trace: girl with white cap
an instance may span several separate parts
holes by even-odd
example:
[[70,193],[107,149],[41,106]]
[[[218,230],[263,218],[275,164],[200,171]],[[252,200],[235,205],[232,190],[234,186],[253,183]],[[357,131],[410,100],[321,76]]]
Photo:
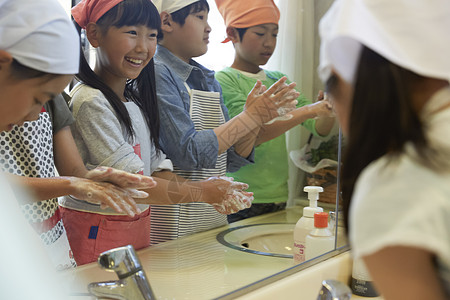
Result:
[[322,41],[319,72],[328,92],[347,140],[343,168],[342,181],[345,213],[354,257],[363,259],[379,293],[386,299],[449,299],[450,295],[450,106],[450,60],[448,56],[450,45],[450,2],[446,0],[421,1],[355,0],[337,0],[321,21],[320,30]]
[[[79,44],[76,32],[66,13],[56,0],[0,0],[0,90],[0,131],[11,130],[14,126],[37,117],[44,103],[60,93],[78,70]],[[31,196],[25,193],[24,189],[8,183],[1,171],[0,180],[1,187],[0,234],[3,243],[0,252],[2,262],[0,287],[2,299],[32,299],[47,300],[66,299],[67,295],[63,289],[62,280],[58,277],[47,252],[38,236],[29,225],[21,210],[19,203],[29,203],[33,200]],[[70,264],[69,251],[61,252],[59,263]],[[60,242],[65,239],[60,235]],[[66,240],[61,243],[68,245]]]
[[[44,243],[58,269],[76,266],[67,240],[64,226],[60,214],[57,197],[71,194],[77,198],[111,207],[120,212],[135,213],[137,208],[132,197],[146,197],[147,193],[127,188],[149,188],[155,185],[152,178],[103,167],[88,172],[84,166],[74,143],[68,126],[73,120],[70,112],[60,93],[78,70],[79,54],[79,45],[77,33],[67,14],[58,3],[45,2],[41,4],[28,1],[13,2],[3,1],[0,25],[0,64],[2,96],[0,100],[1,104],[0,169],[19,176],[8,176],[13,180],[31,190],[34,194],[21,207],[24,214]],[[37,16],[32,9],[40,9],[45,11]],[[60,175],[68,177],[55,177],[55,165]],[[117,186],[107,182],[117,183]]]

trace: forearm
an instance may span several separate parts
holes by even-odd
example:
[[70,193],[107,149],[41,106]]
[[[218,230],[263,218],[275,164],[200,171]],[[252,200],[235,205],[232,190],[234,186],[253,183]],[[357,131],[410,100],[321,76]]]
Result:
[[262,127],[259,127],[242,138],[235,144],[234,145],[234,149],[236,153],[242,157],[248,157],[252,151],[254,147],[261,128]]
[[334,126],[335,122],[335,118],[333,117],[323,117],[316,120],[316,126],[315,124],[316,132],[321,136],[327,136],[330,132]]
[[15,175],[9,174],[10,178],[20,186],[22,186],[29,190],[34,196],[29,202],[35,202],[40,201],[71,194],[74,189],[71,178],[69,177],[62,177],[40,178],[35,178]]
[[184,203],[197,202],[202,200],[204,191],[201,181],[190,181],[169,171],[164,171],[160,172],[153,172],[152,177],[157,184],[154,188],[148,189],[143,189],[150,195],[146,198],[136,199],[136,203],[158,205],[166,205]]
[[[252,134],[256,136],[261,125],[260,119],[251,115],[245,111],[244,111],[224,124],[214,129],[214,131],[217,137],[219,146],[219,154],[224,152],[244,137],[245,137],[249,134]],[[243,153],[246,151],[243,149]]]

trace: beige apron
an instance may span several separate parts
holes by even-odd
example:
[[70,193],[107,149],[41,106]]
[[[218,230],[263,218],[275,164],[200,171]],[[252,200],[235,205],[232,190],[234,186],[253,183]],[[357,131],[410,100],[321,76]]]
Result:
[[[151,206],[151,244],[155,244],[166,241],[175,239],[179,237],[207,230],[227,224],[226,216],[217,212],[214,207],[205,203],[197,202],[184,204]],[[185,85],[190,95],[190,117],[194,124],[196,131],[216,128],[225,122],[225,120],[220,103],[220,93],[216,92],[209,92],[190,89],[185,82]],[[190,171],[182,170],[174,166],[174,173],[193,181],[203,180],[213,176],[224,176],[226,173],[227,153],[225,152],[218,156],[215,168],[211,169],[202,169]]]

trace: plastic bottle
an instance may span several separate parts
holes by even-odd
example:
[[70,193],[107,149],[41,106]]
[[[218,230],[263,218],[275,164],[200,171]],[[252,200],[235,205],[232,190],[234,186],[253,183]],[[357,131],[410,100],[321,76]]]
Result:
[[375,297],[379,296],[373,285],[371,278],[362,259],[355,259],[353,262],[352,274],[351,287],[353,294],[364,297]]
[[306,236],[305,243],[306,247],[305,252],[305,256],[306,260],[312,259],[325,253],[333,250],[335,246],[335,237],[332,232],[328,228],[328,213],[324,212],[314,213],[314,229]]
[[306,237],[313,228],[314,230],[314,213],[323,211],[322,208],[317,206],[317,201],[319,198],[319,192],[323,192],[323,188],[319,186],[305,186],[304,191],[308,193],[309,205],[303,209],[303,215],[296,224],[294,231],[294,250],[293,255],[295,264],[301,263],[305,261],[305,243]]

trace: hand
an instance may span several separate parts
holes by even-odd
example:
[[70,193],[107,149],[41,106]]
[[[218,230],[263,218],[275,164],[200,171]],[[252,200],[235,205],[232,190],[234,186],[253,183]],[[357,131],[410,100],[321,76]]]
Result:
[[246,208],[250,207],[253,200],[253,193],[244,191],[248,188],[247,184],[239,182],[234,182],[233,178],[223,176],[219,177],[211,177],[204,181],[204,191],[203,196],[204,202],[211,204],[219,212],[223,214],[230,214]]
[[85,178],[90,179],[94,181],[104,182],[108,182],[118,186],[118,187],[125,188],[141,189],[146,188],[152,188],[156,186],[156,182],[150,177],[138,174],[134,174],[124,171],[109,167],[100,166],[86,173]]
[[136,214],[142,213],[137,207],[133,198],[144,198],[149,195],[145,192],[132,189],[125,189],[106,182],[98,182],[87,179],[74,177],[70,177],[70,181],[72,189],[71,196],[81,200],[96,204],[100,204],[102,208],[110,207],[120,213],[125,213],[132,217]]
[[330,117],[334,117],[335,115],[334,114],[333,107],[326,94],[321,89],[317,95],[316,102],[307,106],[309,108],[311,112],[315,114],[315,118]]
[[255,122],[261,125],[277,117],[282,116],[291,111],[297,103],[295,99],[299,96],[298,92],[293,89],[297,85],[294,83],[287,85],[286,83],[287,77],[283,77],[275,83],[268,89],[265,88],[259,80],[257,82],[247,98],[246,104],[243,111],[246,112],[255,120]]

